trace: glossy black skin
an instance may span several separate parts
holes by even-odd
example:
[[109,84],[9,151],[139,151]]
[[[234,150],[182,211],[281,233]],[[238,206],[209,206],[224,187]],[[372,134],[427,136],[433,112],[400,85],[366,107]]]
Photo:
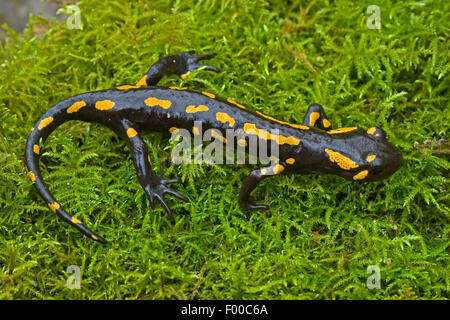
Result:
[[[331,124],[327,127],[323,124],[328,121],[322,107],[316,104],[310,106],[303,122],[307,129],[299,129],[236,106],[224,99],[210,97],[200,92],[172,89],[155,86],[165,74],[175,73],[181,76],[202,67],[207,70],[218,72],[218,68],[197,64],[199,60],[212,58],[212,55],[195,56],[192,51],[162,58],[150,68],[146,75],[145,82],[140,81],[140,87],[123,90],[113,89],[86,93],[71,97],[50,108],[37,122],[28,139],[26,147],[26,159],[28,170],[34,174],[36,188],[47,203],[52,204],[56,202],[42,181],[38,163],[40,155],[33,152],[34,145],[38,145],[41,138],[43,142],[51,132],[61,124],[69,120],[79,120],[104,124],[129,142],[133,153],[133,160],[140,184],[144,188],[153,209],[155,199],[161,203],[171,220],[173,215],[164,198],[168,194],[187,202],[186,197],[168,188],[169,184],[179,182],[179,179],[164,179],[161,174],[155,174],[150,166],[146,144],[138,134],[147,130],[167,132],[171,127],[184,128],[191,131],[195,121],[202,121],[202,131],[212,128],[217,129],[225,136],[225,130],[230,128],[229,122],[223,123],[216,119],[216,112],[226,113],[236,121],[232,129],[242,129],[247,122],[253,124],[259,129],[270,131],[275,129],[279,129],[279,134],[300,140],[299,145],[279,144],[279,162],[253,170],[244,182],[238,197],[239,204],[249,218],[249,210],[269,208],[268,206],[254,203],[255,198],[250,195],[260,181],[269,176],[262,169],[271,171],[276,163],[283,167],[282,174],[336,174],[351,181],[358,172],[365,170],[369,172],[362,181],[373,181],[387,178],[401,166],[402,158],[398,150],[386,141],[385,134],[381,129],[376,128],[369,134],[366,130],[358,129],[344,133],[330,134]],[[90,238],[106,244],[105,239],[94,233],[59,207],[54,209],[56,214]],[[329,155],[324,151],[327,147],[350,158],[359,166],[355,169],[345,170],[330,160]],[[143,102],[150,97],[171,101],[171,105],[167,110],[159,106],[150,107]],[[95,108],[96,101],[110,100],[115,103],[113,108],[106,110],[99,110]],[[187,105],[206,105],[210,109],[206,112],[186,113]],[[76,112],[68,113],[67,109],[75,103],[83,100],[87,104]],[[50,117],[54,120],[42,129],[37,129],[41,121]],[[137,135],[130,138],[126,132],[131,128],[137,131]],[[314,112],[320,116],[313,124],[310,117]],[[377,155],[373,161],[367,161],[367,155]],[[291,164],[285,161],[291,158]]]

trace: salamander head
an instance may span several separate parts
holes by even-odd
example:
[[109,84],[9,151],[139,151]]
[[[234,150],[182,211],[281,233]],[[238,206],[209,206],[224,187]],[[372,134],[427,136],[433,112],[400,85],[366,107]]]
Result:
[[357,129],[352,132],[343,133],[335,136],[334,142],[327,148],[325,148],[326,158],[326,172],[336,174],[348,180],[357,181],[375,181],[384,179],[389,177],[402,166],[402,157],[400,152],[391,144],[387,141],[385,132],[379,128],[374,127],[367,130]]

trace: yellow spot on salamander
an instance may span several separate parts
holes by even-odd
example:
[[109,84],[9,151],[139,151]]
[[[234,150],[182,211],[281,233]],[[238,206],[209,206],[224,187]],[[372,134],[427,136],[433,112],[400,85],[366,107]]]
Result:
[[200,133],[199,134],[199,129],[197,127],[193,127],[192,130],[193,134],[195,135],[199,135]]
[[376,155],[369,155],[368,157],[367,155],[367,160],[368,162],[372,162],[376,157]]
[[330,130],[326,132],[329,134],[336,134],[349,132],[353,131],[357,129],[357,127],[342,127],[344,128],[339,128],[334,130]]
[[47,126],[52,122],[53,122],[54,118],[52,117],[48,117],[40,121],[39,126],[38,124],[38,129],[40,130]]
[[227,101],[232,104],[233,104],[238,107],[242,109],[245,109],[245,106],[242,105],[229,98],[228,97]]
[[329,156],[330,161],[338,164],[338,166],[345,170],[351,170],[349,169],[357,168],[358,166],[354,161],[347,157],[341,154],[330,149],[326,148],[325,151]]
[[72,217],[71,221],[72,219],[72,223],[81,224],[82,222],[78,219],[76,217]]
[[195,113],[204,111],[208,111],[209,109],[208,107],[204,105],[200,105],[197,107],[196,107],[193,105],[188,105],[185,111],[187,113]]
[[34,128],[33,126],[30,131],[31,133],[34,129]]
[[202,91],[202,94],[214,99],[215,98],[215,94],[210,93]]
[[221,112],[217,112],[216,115],[216,119],[221,122],[224,123],[229,122],[229,126],[232,127],[234,126],[235,122],[235,120],[226,113]]
[[372,127],[368,129],[367,132],[369,134],[373,135],[375,133],[376,129],[375,127]]
[[73,104],[67,109],[67,113],[71,113],[78,112],[82,107],[86,106],[86,102],[84,101],[78,101]]
[[354,176],[353,177],[354,180],[361,180],[365,178],[366,178],[367,174],[368,174],[368,170],[365,170],[360,172]]
[[144,75],[139,81],[136,85],[137,87],[146,86],[147,86],[147,81],[146,83],[147,77],[147,75]]
[[239,139],[237,142],[238,145],[242,147],[246,147],[247,145],[247,141],[244,139]]
[[310,119],[309,126],[311,126],[311,127],[315,125],[316,121],[320,118],[320,113],[318,112],[312,112],[310,115]]
[[169,131],[171,134],[178,130],[178,128],[176,127],[171,127],[169,130]]
[[297,129],[305,130],[309,130],[309,127],[307,126],[295,124],[291,124],[291,123],[279,120],[270,116],[264,114],[258,111],[256,111],[257,114],[265,118],[281,124],[287,125]]
[[278,174],[285,170],[284,166],[283,166],[279,164],[278,164],[274,166],[273,169],[272,168],[274,174]]
[[295,163],[295,159],[291,158],[287,158],[289,159],[286,159],[286,163],[291,165]]
[[56,212],[60,207],[59,203],[55,202],[52,204],[53,203],[48,203],[48,205],[53,212],[56,213]]
[[[285,143],[291,145],[297,145],[301,142],[297,138],[290,136],[286,138]],[[281,137],[285,138],[282,136],[280,136],[281,139]],[[280,144],[282,144],[281,142]]]
[[164,109],[169,109],[172,103],[170,100],[164,100],[153,97],[150,97],[144,101],[147,106],[153,107],[154,106],[159,106],[163,108]]
[[257,135],[259,130],[257,129],[255,124],[251,123],[245,123],[243,128],[245,132],[249,134],[253,134]]
[[173,86],[168,87],[173,90],[185,90],[188,88],[186,87],[181,87]]
[[40,153],[40,149],[39,145],[35,144],[34,146],[33,144],[33,150],[35,154],[39,154]]
[[211,136],[211,137],[219,140],[223,143],[226,143],[227,141],[225,137],[223,137],[223,135],[219,132],[221,131],[213,130],[212,129]]
[[91,235],[92,239],[97,240],[99,239],[94,235]]
[[36,181],[36,178],[33,172],[29,171],[31,172],[28,172],[28,175],[31,181],[34,182]]
[[257,135],[260,139],[267,140],[272,140],[276,142],[281,145],[284,144],[295,145],[299,145],[300,141],[300,140],[292,136],[287,137],[282,135],[278,135],[272,134],[268,131],[256,128],[256,125],[252,123],[245,123],[243,128],[245,133],[249,134],[253,134]]
[[132,138],[136,136],[137,135],[137,131],[133,128],[129,128],[127,131],[127,136],[130,138]]
[[267,173],[267,169],[263,168],[262,170],[261,168],[261,173],[262,175],[266,175]]
[[183,80],[191,74],[191,72],[189,71],[186,73],[181,75],[181,77]]
[[276,163],[280,162],[279,161],[279,158],[278,158],[274,156],[270,156],[269,158],[271,162]]
[[99,110],[108,110],[114,107],[115,103],[113,101],[109,100],[105,100],[101,101],[97,101],[95,104],[95,108]]
[[329,120],[325,118],[322,120],[323,127],[328,128],[332,125],[331,124]]

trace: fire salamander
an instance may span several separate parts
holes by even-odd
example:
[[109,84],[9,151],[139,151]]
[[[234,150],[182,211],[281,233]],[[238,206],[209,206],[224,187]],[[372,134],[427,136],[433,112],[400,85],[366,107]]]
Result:
[[[29,178],[33,181],[38,191],[53,212],[91,239],[104,243],[108,242],[84,226],[80,220],[68,214],[50,193],[43,182],[38,163],[41,150],[40,143],[44,141],[53,130],[68,120],[79,120],[104,124],[129,142],[138,179],[146,194],[153,210],[155,200],[159,201],[173,222],[173,215],[163,196],[170,195],[188,203],[188,198],[169,188],[169,184],[181,182],[179,179],[165,179],[162,174],[156,174],[152,170],[146,144],[140,135],[143,130],[155,130],[171,132],[179,128],[187,129],[195,134],[200,134],[198,128],[194,127],[194,121],[201,121],[203,130],[213,129],[225,136],[225,129],[241,129],[250,137],[254,137],[258,140],[275,141],[279,148],[278,157],[265,167],[254,169],[244,181],[238,197],[239,205],[248,217],[251,210],[258,209],[268,209],[267,205],[255,203],[255,196],[250,195],[259,182],[270,175],[287,174],[335,174],[351,181],[374,181],[390,177],[402,165],[402,157],[399,151],[386,140],[386,134],[382,129],[375,127],[365,130],[355,127],[333,129],[322,107],[317,104],[310,105],[302,124],[294,124],[276,119],[263,113],[250,111],[243,105],[231,99],[221,99],[212,93],[191,91],[184,87],[160,87],[156,85],[163,76],[169,74],[177,74],[183,79],[192,72],[201,68],[211,71],[220,72],[215,66],[197,64],[200,60],[213,58],[213,55],[194,55],[194,51],[164,57],[155,63],[136,85],[125,85],[112,89],[85,93],[71,97],[58,103],[47,111],[36,123],[32,129],[26,144],[26,160]],[[278,134],[271,134],[272,129],[277,129]],[[246,141],[241,140],[236,142],[245,145]]]

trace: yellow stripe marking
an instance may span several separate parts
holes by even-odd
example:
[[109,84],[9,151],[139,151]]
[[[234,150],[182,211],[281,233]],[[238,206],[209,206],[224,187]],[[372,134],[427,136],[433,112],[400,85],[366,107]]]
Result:
[[105,100],[101,101],[97,101],[95,105],[95,108],[99,110],[107,110],[113,108],[115,104],[113,101],[109,100]]
[[372,162],[376,157],[376,155],[369,155],[368,157],[367,155],[367,160],[368,162]]
[[367,174],[368,174],[368,170],[365,170],[360,172],[354,176],[353,177],[354,180],[361,180],[365,178],[366,178]]
[[168,87],[173,90],[185,90],[188,88],[186,87],[181,87],[173,86]]
[[256,128],[256,125],[251,123],[245,123],[243,128],[245,133],[249,134],[253,134],[257,135],[260,139],[269,140],[273,140],[279,144],[299,145],[300,141],[300,140],[292,136],[287,137],[282,135],[278,135],[272,134],[270,132]]
[[189,105],[188,107],[187,105],[185,112],[188,113],[195,113],[204,111],[208,111],[209,109],[208,107],[204,105],[200,105],[197,107],[196,107],[193,105]]
[[134,89],[142,87],[139,85],[124,85],[116,87],[116,89],[121,90],[123,90]]
[[327,128],[331,126],[331,124],[329,120],[325,118],[322,120],[322,122],[324,127]]
[[39,154],[40,153],[40,149],[39,145],[35,144],[34,146],[33,144],[33,150],[35,154]]
[[350,170],[350,169],[359,167],[354,161],[347,157],[341,154],[330,149],[326,148],[325,151],[329,156],[330,161],[338,164],[338,166],[345,170]]
[[97,240],[99,239],[94,235],[91,235],[92,239]]
[[368,129],[367,132],[369,134],[373,135],[375,133],[376,129],[375,127],[372,127]]
[[170,133],[173,133],[177,130],[179,129],[176,127],[171,127],[169,130]]
[[227,101],[232,104],[233,104],[238,107],[242,109],[245,109],[246,107],[240,104],[229,98],[228,97]]
[[53,122],[54,118],[52,117],[48,117],[42,120],[41,121],[38,126],[39,131],[40,130],[47,126],[52,122]]
[[169,109],[172,103],[170,100],[164,100],[153,97],[150,97],[144,101],[146,105],[151,107],[158,106],[162,107],[164,109]]
[[344,128],[339,128],[334,130],[330,130],[326,132],[329,134],[336,134],[348,132],[353,131],[357,129],[357,127],[342,127]]
[[210,93],[202,91],[202,94],[214,99],[215,98],[215,94]]
[[53,203],[48,203],[48,205],[53,212],[56,213],[56,212],[60,207],[59,203],[55,202],[52,204]]
[[84,101],[78,101],[73,104],[67,109],[67,113],[73,113],[79,111],[82,107],[86,106],[86,102]]
[[78,219],[76,217],[72,217],[71,221],[72,219],[72,223],[81,224],[82,222]]
[[308,130],[311,129],[307,126],[295,124],[292,124],[288,122],[282,121],[270,116],[264,114],[258,111],[256,111],[257,114],[265,118],[281,124],[287,125],[292,127],[295,128],[303,130]]
[[216,119],[221,122],[224,123],[229,122],[229,126],[232,127],[234,126],[235,122],[235,120],[226,113],[221,112],[217,112],[216,115]]
[[127,131],[127,136],[130,138],[132,138],[136,136],[137,135],[137,131],[133,128],[129,128]]
[[315,125],[316,121],[320,118],[320,113],[318,112],[312,112],[310,115],[310,119],[309,126],[311,126],[311,127]]

